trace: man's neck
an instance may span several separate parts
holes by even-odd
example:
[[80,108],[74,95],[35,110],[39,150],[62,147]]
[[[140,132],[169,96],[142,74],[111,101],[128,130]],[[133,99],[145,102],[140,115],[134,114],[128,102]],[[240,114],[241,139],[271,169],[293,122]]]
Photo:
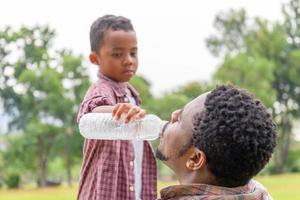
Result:
[[178,179],[181,185],[198,184],[202,184],[217,185],[216,181],[215,180],[214,176],[211,175],[211,173],[209,173],[202,171],[201,172],[197,171],[193,171],[186,174],[181,174],[183,175],[178,176]]

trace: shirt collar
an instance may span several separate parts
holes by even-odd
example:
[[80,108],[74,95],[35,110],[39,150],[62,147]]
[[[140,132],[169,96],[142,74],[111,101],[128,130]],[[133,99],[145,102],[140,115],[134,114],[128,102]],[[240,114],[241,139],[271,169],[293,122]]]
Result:
[[126,96],[126,92],[125,89],[126,87],[132,92],[133,96],[138,97],[139,95],[139,94],[127,81],[124,85],[124,83],[119,83],[113,80],[106,76],[102,73],[99,70],[97,74],[97,75],[99,79],[106,81],[109,83],[115,93],[117,97],[122,97]]
[[[203,184],[183,185],[178,185],[170,186],[165,188],[160,191],[161,195],[161,199],[166,200],[164,199],[169,199],[177,197],[186,196],[201,196],[212,195],[217,196],[219,195],[224,197],[225,196],[230,196],[248,194],[258,190],[259,188],[255,187],[251,181],[250,182],[250,183],[244,186],[232,188],[223,187],[210,185]],[[262,192],[261,190],[258,192]]]

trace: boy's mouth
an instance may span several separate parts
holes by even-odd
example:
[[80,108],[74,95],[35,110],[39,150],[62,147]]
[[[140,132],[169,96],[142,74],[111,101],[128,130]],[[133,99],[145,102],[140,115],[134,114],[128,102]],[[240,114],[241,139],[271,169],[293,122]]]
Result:
[[135,71],[133,70],[125,70],[123,73],[127,75],[134,75],[135,73]]

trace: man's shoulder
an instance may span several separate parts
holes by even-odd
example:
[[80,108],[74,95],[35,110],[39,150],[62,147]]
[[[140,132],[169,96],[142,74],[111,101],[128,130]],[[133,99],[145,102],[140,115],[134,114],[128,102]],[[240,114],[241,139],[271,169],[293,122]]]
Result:
[[257,181],[253,179],[251,179],[249,183],[251,186],[255,188],[255,190],[260,190],[262,192],[263,200],[273,200],[272,196],[269,193],[267,189],[264,185]]

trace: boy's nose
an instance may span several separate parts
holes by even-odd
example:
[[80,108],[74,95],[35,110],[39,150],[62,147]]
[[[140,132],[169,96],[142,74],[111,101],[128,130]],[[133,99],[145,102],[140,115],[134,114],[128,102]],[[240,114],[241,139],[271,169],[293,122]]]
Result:
[[124,58],[123,63],[125,65],[131,65],[133,62],[133,57],[132,59],[131,55],[128,55]]

